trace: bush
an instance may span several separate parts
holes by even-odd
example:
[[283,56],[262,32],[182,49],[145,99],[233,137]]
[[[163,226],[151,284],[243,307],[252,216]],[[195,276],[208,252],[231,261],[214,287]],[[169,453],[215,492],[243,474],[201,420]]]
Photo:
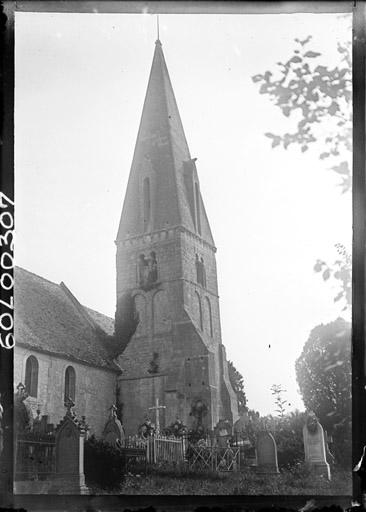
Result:
[[181,437],[185,436],[188,432],[187,428],[179,418],[176,418],[176,420],[164,430],[164,435],[170,436]]
[[151,422],[150,418],[146,418],[144,422],[139,426],[138,431],[138,435],[143,438],[145,439],[149,437],[154,435],[156,433],[156,429],[155,424]]
[[247,426],[246,433],[253,446],[257,446],[257,437],[259,432],[265,430],[271,432],[276,442],[278,461],[279,467],[289,469],[304,461],[305,453],[304,455],[303,435],[302,431],[305,420],[305,414],[296,410],[281,417],[274,417],[270,415],[260,418],[252,415],[252,419]]
[[85,475],[88,483],[94,483],[103,488],[116,488],[123,482],[125,474],[125,458],[122,449],[111,445],[101,440],[96,439],[94,435],[85,442],[84,461]]
[[277,444],[278,462],[280,468],[291,468],[303,462],[305,457],[303,439],[303,434],[302,430],[305,421],[305,417],[303,413],[295,412],[278,419],[277,422],[277,427],[274,436]]

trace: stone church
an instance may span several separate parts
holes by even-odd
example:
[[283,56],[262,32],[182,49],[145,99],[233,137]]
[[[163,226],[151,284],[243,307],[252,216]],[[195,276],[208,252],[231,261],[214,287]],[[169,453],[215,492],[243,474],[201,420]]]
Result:
[[16,345],[14,365],[15,384],[22,382],[26,385],[32,407],[48,415],[51,422],[57,423],[64,414],[63,400],[68,395],[75,399],[77,415],[85,415],[92,432],[101,435],[111,404],[117,403],[127,434],[134,434],[147,415],[154,418],[151,408],[158,399],[161,406],[160,421],[162,427],[169,425],[178,417],[191,427],[195,420],[194,410],[197,404],[203,405],[202,423],[212,429],[220,419],[227,419],[232,423],[238,419],[237,399],[229,380],[227,360],[221,338],[219,303],[215,254],[216,250],[201,194],[195,160],[190,154],[164,57],[161,42],[157,40],[117,237],[116,272],[117,302],[115,321],[81,305],[64,284],[57,285],[19,268],[15,271],[15,327]]

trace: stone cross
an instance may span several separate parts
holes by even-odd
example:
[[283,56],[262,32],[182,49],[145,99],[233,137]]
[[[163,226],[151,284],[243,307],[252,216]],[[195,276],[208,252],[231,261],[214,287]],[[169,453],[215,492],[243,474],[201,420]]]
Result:
[[19,393],[20,393],[25,390],[25,386],[20,382],[17,386],[17,388],[16,388],[18,392]]
[[117,408],[113,403],[112,406],[110,408],[110,418],[117,418]]
[[159,433],[160,433],[160,426],[159,415],[160,409],[164,409],[167,407],[159,405],[159,398],[156,398],[155,401],[155,406],[149,408],[149,410],[155,410],[156,414],[156,432]]
[[103,433],[103,437],[106,442],[114,446],[123,446],[125,439],[125,435],[123,427],[121,423],[118,419],[116,413],[117,407],[113,404],[110,408],[110,413],[109,418],[105,426]]
[[74,401],[69,397],[65,399],[64,405],[67,410],[66,414],[69,416],[74,416],[74,412],[71,410],[75,405]]

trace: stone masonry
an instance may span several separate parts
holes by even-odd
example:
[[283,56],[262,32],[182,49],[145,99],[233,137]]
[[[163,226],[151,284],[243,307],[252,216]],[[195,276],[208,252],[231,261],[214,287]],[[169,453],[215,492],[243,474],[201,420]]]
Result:
[[118,360],[123,373],[119,378],[119,398],[123,413],[123,422],[127,434],[134,434],[157,398],[166,408],[161,415],[161,427],[167,426],[178,416],[187,426],[192,426],[193,416],[189,415],[196,400],[203,400],[209,410],[203,421],[207,428],[213,428],[220,418],[235,422],[238,418],[236,396],[229,381],[225,350],[222,344],[215,254],[216,250],[201,195],[195,160],[191,158],[183,129],[160,42],[157,41],[138,135],[117,238],[117,299],[116,324],[121,313],[118,300],[126,293],[131,294],[140,319],[135,333]]

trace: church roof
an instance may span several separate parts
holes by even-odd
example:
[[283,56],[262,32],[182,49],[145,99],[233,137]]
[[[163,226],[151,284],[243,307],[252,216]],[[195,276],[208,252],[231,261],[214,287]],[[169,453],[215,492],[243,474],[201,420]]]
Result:
[[64,358],[115,371],[120,371],[113,361],[114,350],[113,343],[110,337],[113,333],[113,320],[102,314],[82,306],[63,283],[57,284],[16,266],[15,271],[15,321],[14,330],[16,344],[49,353]]
[[149,232],[176,226],[182,226],[201,237],[210,244],[214,243],[199,188],[199,182],[195,162],[191,157],[166,64],[160,40],[157,40],[139,129],[118,233],[117,241],[142,234],[148,230],[144,227],[143,198],[143,180],[149,177],[151,184],[151,203],[152,221],[149,227]]

